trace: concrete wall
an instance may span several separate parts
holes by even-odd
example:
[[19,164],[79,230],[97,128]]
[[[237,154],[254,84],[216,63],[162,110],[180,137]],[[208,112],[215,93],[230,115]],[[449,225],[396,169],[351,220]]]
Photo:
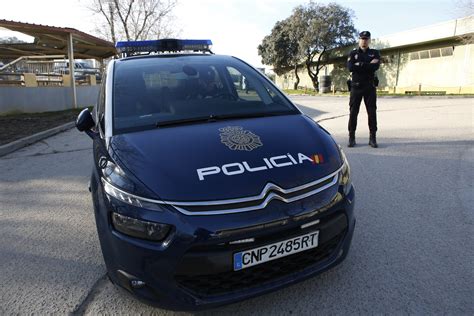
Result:
[[[0,86],[0,114],[12,112],[23,112],[28,113],[52,111],[60,111],[72,108],[72,88],[68,87],[16,87]],[[91,106],[95,104],[97,100],[100,86],[76,86],[77,96],[77,101],[78,107],[82,107]]]

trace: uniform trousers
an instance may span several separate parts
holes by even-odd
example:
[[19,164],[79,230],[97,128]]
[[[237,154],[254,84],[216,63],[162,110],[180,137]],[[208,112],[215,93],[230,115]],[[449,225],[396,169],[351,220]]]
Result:
[[362,99],[364,99],[365,104],[368,116],[368,122],[370,133],[375,135],[377,130],[376,103],[376,88],[372,86],[359,88],[360,87],[352,87],[350,95],[350,116],[349,120],[348,129],[350,133],[355,133],[357,126],[357,118],[359,111]]

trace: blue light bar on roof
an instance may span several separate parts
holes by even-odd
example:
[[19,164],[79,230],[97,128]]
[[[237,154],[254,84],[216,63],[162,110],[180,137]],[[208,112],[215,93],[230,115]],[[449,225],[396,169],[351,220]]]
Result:
[[135,53],[156,52],[160,52],[195,51],[210,51],[210,47],[212,46],[212,40],[191,40],[169,39],[163,39],[161,40],[130,41],[125,41],[117,42],[115,46],[118,52],[128,54]]

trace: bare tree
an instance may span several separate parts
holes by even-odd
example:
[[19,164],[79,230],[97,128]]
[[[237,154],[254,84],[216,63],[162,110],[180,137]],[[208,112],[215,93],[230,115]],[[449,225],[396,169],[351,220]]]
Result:
[[0,44],[13,44],[22,43],[26,43],[25,41],[21,40],[14,36],[8,36],[6,37],[0,37]]
[[471,0],[455,0],[453,4],[452,14],[453,14],[455,18],[459,18],[466,17],[474,15],[474,2]]
[[98,33],[103,36],[114,42],[121,40],[141,40],[153,38],[161,38],[175,36],[179,33],[173,26],[173,11],[177,4],[177,0],[91,0],[90,10],[102,18],[96,25]]
[[[454,10],[454,16],[457,18],[466,18],[469,20],[464,23],[473,23],[472,20],[474,20],[474,1],[470,0],[457,0],[455,1]],[[469,34],[464,34],[459,36],[459,38],[462,42],[464,44],[473,44],[474,42],[474,33],[467,33]]]

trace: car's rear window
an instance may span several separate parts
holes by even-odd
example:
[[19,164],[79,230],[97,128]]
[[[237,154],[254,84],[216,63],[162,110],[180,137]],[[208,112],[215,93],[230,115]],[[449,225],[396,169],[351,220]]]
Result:
[[114,73],[113,105],[114,129],[114,134],[153,128],[162,123],[206,117],[215,116],[269,114],[289,114],[298,113],[294,106],[258,72],[236,58],[208,55],[202,56],[154,57],[123,60],[116,63]]

